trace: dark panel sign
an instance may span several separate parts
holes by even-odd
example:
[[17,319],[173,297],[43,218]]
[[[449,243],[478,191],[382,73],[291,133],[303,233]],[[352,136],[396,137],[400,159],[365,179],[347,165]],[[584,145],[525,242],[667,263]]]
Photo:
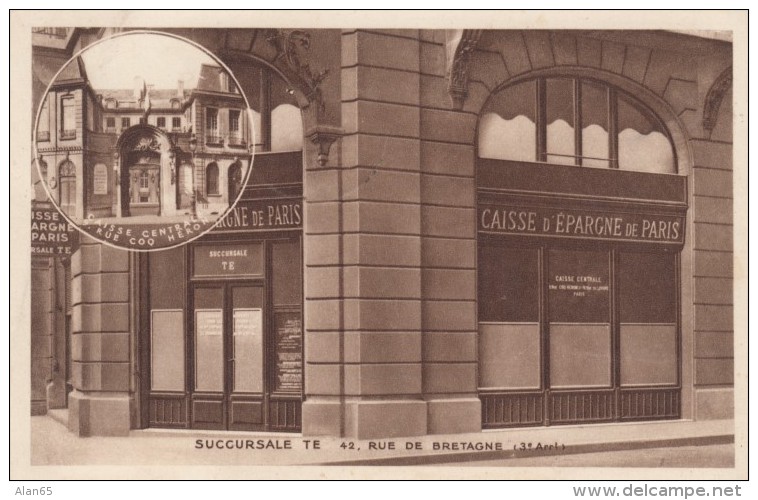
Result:
[[72,255],[79,247],[79,231],[64,218],[56,208],[34,207],[31,214],[31,242],[32,254],[38,255],[59,256]]
[[276,376],[275,391],[292,392],[300,392],[302,388],[302,322],[299,312],[289,311],[291,312],[277,312],[275,316],[276,340]]
[[478,210],[478,229],[483,232],[515,235],[609,240],[616,241],[647,242],[671,244],[684,244],[684,217],[673,215],[652,215],[641,213],[609,212],[541,207],[525,207],[482,204]]
[[249,244],[221,244],[215,245],[207,244],[195,246],[193,250],[193,277],[216,277],[262,275],[262,249],[260,243],[251,243]]
[[590,323],[604,323],[609,321],[609,302],[610,298],[609,277],[609,256],[608,252],[594,251],[552,250],[548,253],[548,286],[550,322]]
[[240,200],[216,226],[215,231],[256,230],[295,229],[302,227],[302,201],[298,199],[284,199],[280,200]]

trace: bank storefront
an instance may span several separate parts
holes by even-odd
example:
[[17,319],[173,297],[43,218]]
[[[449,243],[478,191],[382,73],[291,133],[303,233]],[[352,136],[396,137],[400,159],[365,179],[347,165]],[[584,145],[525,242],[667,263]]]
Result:
[[[728,420],[734,418],[732,286],[731,43],[676,33],[489,30],[185,30],[167,30],[202,43],[228,64],[252,104],[256,148],[247,185],[219,165],[219,151],[195,150],[200,208],[215,192],[243,189],[240,201],[211,232],[176,249],[128,253],[85,237],[70,259],[70,324],[60,315],[32,332],[37,346],[54,339],[56,352],[35,348],[35,403],[38,410],[68,407],[68,428],[80,435],[125,435],[135,429],[160,428],[195,430],[286,432],[357,439],[473,433],[486,429],[671,420]],[[52,270],[40,268],[33,293],[55,295]],[[66,387],[68,399],[46,397],[45,387]]]
[[665,129],[649,110],[619,90],[598,82],[575,78],[542,78],[511,85],[491,97],[480,122],[480,156],[477,166],[479,378],[483,428],[524,425],[543,425],[676,418],[680,417],[680,253],[684,243],[687,208],[686,177],[675,174],[675,157]]
[[301,403],[303,391],[302,255],[302,153],[260,153],[250,182],[236,206],[210,234],[188,245],[171,250],[148,253],[141,262],[140,351],[142,368],[142,427],[153,427],[234,430],[299,431],[301,424]]

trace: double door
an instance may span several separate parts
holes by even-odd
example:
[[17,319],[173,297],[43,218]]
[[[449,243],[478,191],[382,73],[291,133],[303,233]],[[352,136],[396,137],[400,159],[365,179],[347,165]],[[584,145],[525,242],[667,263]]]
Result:
[[299,309],[267,305],[265,289],[261,282],[201,282],[192,285],[190,307],[192,313],[188,325],[189,381],[190,427],[200,429],[286,431],[299,431],[301,417],[302,387],[302,332]]
[[191,354],[191,427],[203,429],[261,430],[266,428],[267,387],[265,373],[266,324],[263,285],[243,283],[203,283],[193,285],[191,297],[190,340],[189,345]]

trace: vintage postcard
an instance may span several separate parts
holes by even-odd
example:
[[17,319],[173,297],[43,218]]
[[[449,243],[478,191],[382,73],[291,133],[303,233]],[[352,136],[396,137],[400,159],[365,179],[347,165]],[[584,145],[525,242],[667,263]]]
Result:
[[743,479],[747,478],[746,11],[627,12],[331,13],[328,20],[311,12],[180,12],[17,11],[11,13],[12,349],[12,479],[327,477],[617,479],[626,478]]

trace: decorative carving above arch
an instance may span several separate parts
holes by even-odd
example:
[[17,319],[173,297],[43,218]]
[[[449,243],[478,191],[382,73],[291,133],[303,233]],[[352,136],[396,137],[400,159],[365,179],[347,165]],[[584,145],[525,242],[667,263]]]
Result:
[[448,59],[448,65],[447,69],[448,81],[448,91],[452,100],[452,104],[455,109],[461,109],[468,94],[468,67],[471,55],[477,46],[482,34],[482,30],[475,30],[467,29],[465,30],[452,30],[448,31],[448,39],[446,44]]
[[171,151],[172,147],[170,139],[159,129],[150,125],[142,125],[130,128],[121,135],[118,140],[116,150],[120,153],[124,153],[133,151],[158,153]]
[[328,75],[328,69],[314,73],[310,67],[308,54],[311,44],[311,34],[304,30],[266,29],[266,40],[272,44],[277,53],[273,63],[284,72],[289,80],[295,82],[303,93],[310,104],[315,104],[320,108],[324,106],[321,91],[319,87],[321,83]]
[[720,107],[724,97],[728,91],[732,86],[732,67],[730,66],[724,70],[714,82],[708,92],[705,99],[703,117],[703,128],[710,134],[713,130],[716,124]]

